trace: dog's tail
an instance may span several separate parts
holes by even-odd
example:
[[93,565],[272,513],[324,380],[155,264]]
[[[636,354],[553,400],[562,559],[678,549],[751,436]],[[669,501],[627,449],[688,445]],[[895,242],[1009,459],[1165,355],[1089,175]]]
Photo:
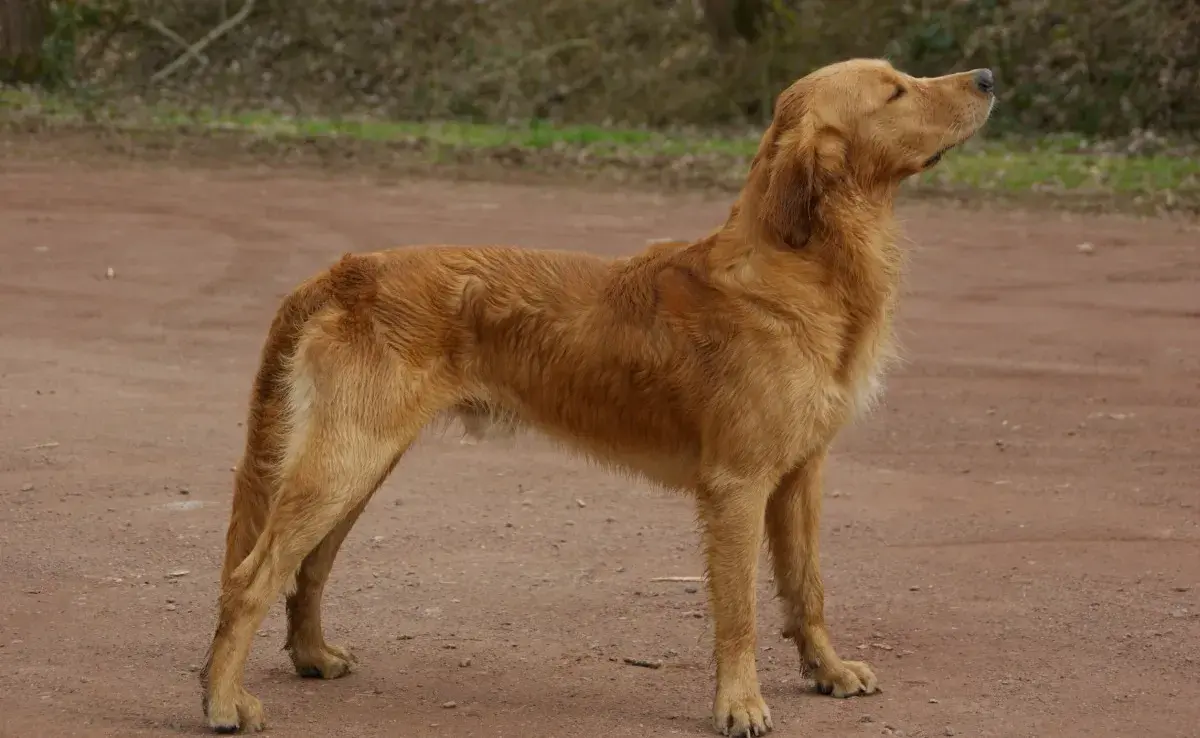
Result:
[[289,366],[307,321],[335,298],[327,272],[302,284],[286,297],[277,311],[262,349],[259,368],[254,381],[246,425],[246,440],[243,458],[236,469],[231,514],[226,536],[226,548],[221,577],[222,585],[252,550],[261,532],[279,483],[279,468],[287,439]]

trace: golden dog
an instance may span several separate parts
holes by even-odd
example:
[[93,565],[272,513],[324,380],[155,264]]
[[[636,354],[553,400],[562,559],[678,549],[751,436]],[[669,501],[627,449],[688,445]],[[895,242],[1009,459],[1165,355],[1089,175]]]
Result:
[[796,642],[801,663],[823,692],[840,697],[876,692],[877,678],[866,664],[839,658],[826,626],[818,552],[821,470],[835,434],[874,397],[891,354],[891,323],[903,261],[894,236],[893,201],[901,181],[930,167],[983,126],[993,106],[993,73],[979,70],[934,78],[911,78],[879,60],[850,60],[811,73],[781,93],[741,194],[722,228],[693,244],[661,243],[630,259],[606,260],[592,255],[503,248],[415,247],[348,256],[298,287],[283,301],[266,340],[251,399],[245,455],[237,471],[221,585],[218,625],[202,675],[207,722],[219,733],[263,728],[263,706],[241,686],[252,637],[276,596],[287,589],[288,651],[299,674],[333,679],[348,672],[353,656],[324,640],[320,612],[322,591],[340,545],[371,497],[421,430],[436,418],[459,415],[476,435],[488,425],[535,429],[597,460],[694,495],[703,525],[708,587],[715,626],[716,691],[712,714],[717,731],[738,736],[761,735],[773,725],[755,673],[757,552],[766,533],[788,636]]

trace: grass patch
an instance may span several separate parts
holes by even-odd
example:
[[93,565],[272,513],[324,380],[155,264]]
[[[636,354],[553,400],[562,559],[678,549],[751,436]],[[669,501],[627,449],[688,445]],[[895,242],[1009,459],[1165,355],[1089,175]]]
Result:
[[[283,145],[294,142],[402,147],[421,150],[431,163],[501,157],[510,165],[537,167],[556,161],[560,170],[572,168],[621,170],[636,177],[638,171],[660,181],[668,175],[682,184],[707,184],[737,189],[756,148],[760,132],[653,131],[536,123],[501,125],[460,122],[410,122],[375,120],[296,118],[262,112],[225,113],[174,109],[163,105],[95,104],[76,98],[9,90],[0,91],[0,121],[48,126],[97,127],[129,133],[152,132],[181,135],[220,131]],[[938,167],[913,179],[910,190],[962,195],[994,195],[1133,206],[1146,210],[1200,211],[1200,158],[1196,146],[1170,146],[1161,141],[1089,142],[1070,135],[1033,140],[977,138],[949,155]]]

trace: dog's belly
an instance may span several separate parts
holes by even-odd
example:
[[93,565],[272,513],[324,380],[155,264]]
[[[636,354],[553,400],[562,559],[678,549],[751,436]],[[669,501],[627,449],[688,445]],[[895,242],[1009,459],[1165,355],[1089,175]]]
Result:
[[637,476],[666,488],[694,488],[698,482],[699,455],[690,450],[662,453],[651,446],[636,449],[626,447],[625,436],[614,440],[601,438],[589,433],[578,433],[555,425],[528,420],[517,410],[473,403],[459,407],[455,413],[463,425],[466,436],[478,440],[508,439],[523,431],[543,436],[567,450],[584,455],[591,461],[615,473]]
[[627,469],[670,487],[692,483],[699,454],[703,423],[711,411],[713,387],[707,382],[691,343],[658,324],[638,325],[589,312],[578,318],[564,310],[552,316],[510,306],[501,319],[481,319],[471,326],[471,339],[462,348],[461,375],[473,412],[468,413],[465,424],[479,429],[489,417],[507,426],[522,426],[535,430],[607,466]]
[[[753,458],[749,472],[781,475],[830,442],[853,412],[853,393],[833,383],[818,391],[808,384],[803,391],[773,393],[787,386],[787,382],[751,389],[742,384],[694,386],[684,402],[678,387],[660,381],[658,388],[621,395],[602,382],[560,385],[552,381],[535,389],[494,386],[480,407],[493,408],[487,411],[459,409],[469,435],[485,438],[511,434],[520,430],[533,431],[615,472],[635,475],[667,488],[695,489],[702,483],[706,471],[729,472],[740,458]],[[774,398],[769,402],[747,401],[747,396]]]
[[688,411],[671,403],[672,392],[634,392],[624,396],[605,392],[612,387],[596,386],[591,389],[575,387],[544,387],[537,393],[508,393],[502,404],[519,423],[613,470],[637,474],[666,487],[690,487],[695,485],[700,455],[701,430],[691,419]]

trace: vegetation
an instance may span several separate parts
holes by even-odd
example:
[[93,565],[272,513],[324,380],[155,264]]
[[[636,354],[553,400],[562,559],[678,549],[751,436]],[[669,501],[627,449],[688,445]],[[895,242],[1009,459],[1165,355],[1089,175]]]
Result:
[[1064,195],[1088,201],[1116,198],[1157,207],[1199,209],[1197,148],[1191,138],[1200,127],[1200,5],[1191,0],[916,0],[904,3],[802,0],[319,0],[307,3],[261,0],[0,0],[0,77],[37,86],[5,92],[0,114],[10,125],[40,117],[56,127],[104,124],[131,134],[183,126],[193,132],[230,131],[279,144],[315,138],[394,149],[401,144],[434,157],[494,157],[499,152],[525,152],[527,161],[583,160],[609,168],[697,167],[696,180],[724,183],[740,177],[775,94],[794,78],[832,59],[882,54],[913,74],[932,74],[987,65],[998,71],[999,103],[986,139],[957,153],[915,185],[920,190]]

